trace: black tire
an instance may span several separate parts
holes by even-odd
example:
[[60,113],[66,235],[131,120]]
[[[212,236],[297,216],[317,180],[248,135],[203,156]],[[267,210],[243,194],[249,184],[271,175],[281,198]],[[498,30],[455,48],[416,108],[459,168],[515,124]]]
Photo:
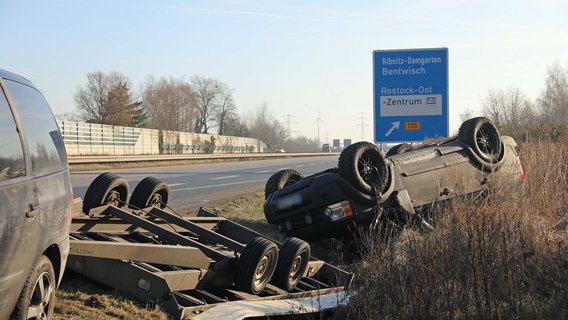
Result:
[[299,181],[303,178],[303,174],[297,170],[291,169],[286,169],[279,171],[272,175],[268,180],[265,186],[265,200],[269,195],[278,190],[280,190]]
[[493,123],[488,119],[484,117],[477,117],[465,121],[460,127],[458,135],[459,140],[468,145],[474,152],[478,156],[484,161],[491,163],[495,163],[499,161],[502,146],[499,132]]
[[278,287],[287,291],[290,291],[294,289],[300,281],[306,271],[311,253],[310,245],[306,242],[297,238],[288,238],[280,248],[278,262],[271,282]]
[[36,260],[28,277],[25,283],[16,306],[11,317],[16,320],[33,319],[51,319],[54,312],[56,284],[56,280],[53,266],[51,262],[46,256],[42,255]]
[[129,202],[131,208],[136,208],[140,209],[150,207],[165,208],[169,200],[170,191],[168,185],[162,181],[154,177],[146,177],[138,183],[131,195]]
[[395,147],[390,148],[386,154],[386,158],[387,157],[397,154],[400,154],[413,150],[413,148],[412,144],[408,143],[402,143],[400,144],[393,146]]
[[91,209],[104,205],[112,205],[117,207],[126,202],[128,196],[129,188],[128,183],[120,177],[109,172],[101,174],[94,179],[86,191],[83,203],[83,213],[88,214]]
[[377,146],[369,142],[359,142],[346,147],[340,155],[338,164],[339,174],[351,183],[355,188],[364,193],[370,195],[374,195],[378,194],[385,189],[390,177],[390,172],[384,157]]
[[278,260],[278,249],[275,243],[264,238],[260,237],[255,237],[248,243],[236,263],[235,270],[235,284],[237,288],[248,293],[257,294],[261,292],[266,286],[270,282],[271,278],[274,273]]

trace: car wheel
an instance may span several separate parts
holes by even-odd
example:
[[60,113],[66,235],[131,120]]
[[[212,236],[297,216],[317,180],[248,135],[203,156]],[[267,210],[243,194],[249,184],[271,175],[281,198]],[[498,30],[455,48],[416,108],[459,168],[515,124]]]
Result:
[[235,284],[237,288],[246,292],[254,294],[258,294],[264,289],[271,279],[276,267],[278,259],[278,249],[275,243],[262,237],[255,237],[248,243],[236,263],[235,270]]
[[96,177],[89,186],[85,194],[83,205],[83,213],[88,214],[91,209],[104,205],[120,206],[121,204],[126,203],[129,188],[127,182],[120,177],[109,172],[103,173]]
[[338,164],[339,174],[359,190],[365,194],[374,195],[378,194],[385,189],[389,180],[390,173],[387,164],[378,147],[369,142],[359,142],[346,147],[340,155]]
[[395,147],[390,148],[386,154],[386,158],[387,157],[397,154],[400,154],[413,150],[413,148],[412,144],[408,143],[402,143],[400,144],[393,146]]
[[46,256],[42,255],[35,262],[30,274],[25,283],[16,306],[13,313],[13,318],[18,320],[29,319],[51,319],[54,312],[54,304],[56,285],[55,275],[52,263]]
[[276,191],[293,184],[298,182],[303,178],[303,174],[297,170],[291,169],[286,169],[279,171],[272,175],[268,180],[265,186],[265,200],[271,194]]
[[140,209],[150,207],[154,207],[162,209],[166,207],[168,202],[170,193],[169,188],[165,182],[153,177],[147,177],[138,183],[131,195],[129,203],[131,208],[136,208]]
[[288,291],[290,291],[295,288],[303,276],[307,268],[311,252],[310,245],[306,242],[297,238],[288,238],[280,248],[278,262],[271,282],[278,287]]
[[501,151],[501,139],[498,130],[490,120],[484,117],[477,117],[465,121],[460,127],[458,135],[459,140],[468,145],[482,160],[490,163],[494,163],[498,162]]

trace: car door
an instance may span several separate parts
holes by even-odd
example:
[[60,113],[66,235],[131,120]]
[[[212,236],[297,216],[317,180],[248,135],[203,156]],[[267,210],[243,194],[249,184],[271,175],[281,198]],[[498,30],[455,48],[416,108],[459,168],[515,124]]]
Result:
[[39,220],[36,215],[38,202],[37,191],[29,171],[29,160],[24,151],[21,134],[16,124],[13,111],[9,105],[4,91],[5,87],[3,85],[0,89],[0,136],[2,141],[0,151],[0,287],[0,318],[6,318],[11,311],[11,307],[15,305],[25,281],[35,259],[38,248],[35,239],[38,235],[39,229]]

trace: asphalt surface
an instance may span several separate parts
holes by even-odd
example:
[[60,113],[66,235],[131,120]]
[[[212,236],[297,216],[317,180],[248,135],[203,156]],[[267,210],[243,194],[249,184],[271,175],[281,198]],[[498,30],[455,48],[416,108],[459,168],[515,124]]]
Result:
[[292,168],[308,175],[336,166],[338,154],[329,156],[247,161],[171,166],[95,171],[88,171],[72,172],[71,179],[75,198],[80,197],[84,199],[87,188],[95,177],[104,172],[111,172],[124,178],[129,184],[131,193],[137,184],[146,177],[151,176],[161,180],[168,184],[170,191],[170,197],[169,206],[179,212],[189,211],[200,206],[206,206],[210,203],[257,191],[263,190],[266,182],[272,174],[283,169]]

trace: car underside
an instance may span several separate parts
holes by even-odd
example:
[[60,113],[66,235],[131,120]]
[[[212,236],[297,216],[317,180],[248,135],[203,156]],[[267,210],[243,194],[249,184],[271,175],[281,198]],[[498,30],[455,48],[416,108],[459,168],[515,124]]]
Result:
[[524,176],[513,138],[499,135],[497,128],[486,118],[478,117],[465,121],[460,128],[458,136],[435,143],[425,144],[416,148],[409,144],[401,144],[384,156],[375,144],[368,142],[359,142],[346,147],[339,156],[338,166],[306,177],[294,169],[285,169],[274,174],[266,183],[264,212],[268,223],[278,225],[280,229],[288,235],[310,240],[330,238],[351,238],[362,230],[375,228],[378,223],[386,219],[400,223],[406,223],[411,220],[419,222],[422,227],[432,228],[424,218],[427,209],[455,198],[480,195],[495,190],[501,185],[521,185]]

